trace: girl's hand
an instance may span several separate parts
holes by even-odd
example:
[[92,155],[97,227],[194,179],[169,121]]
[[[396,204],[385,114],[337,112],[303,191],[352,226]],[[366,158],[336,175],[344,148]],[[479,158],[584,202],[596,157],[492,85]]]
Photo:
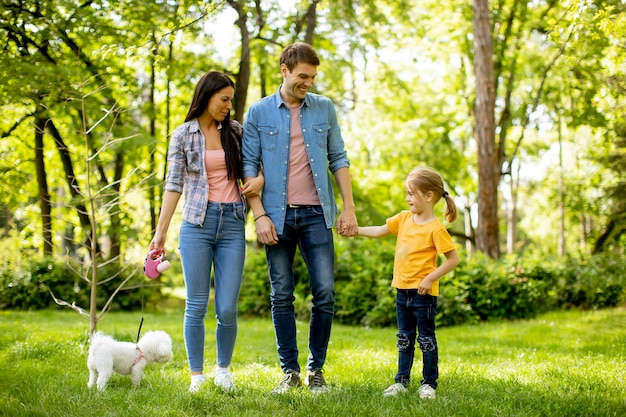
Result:
[[431,289],[432,287],[432,280],[428,279],[428,277],[425,277],[427,278],[422,279],[418,288],[418,294],[423,295],[427,294]]

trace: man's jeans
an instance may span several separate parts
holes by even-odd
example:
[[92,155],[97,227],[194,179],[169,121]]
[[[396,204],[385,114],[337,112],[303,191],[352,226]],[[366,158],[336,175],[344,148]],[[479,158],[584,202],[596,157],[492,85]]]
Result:
[[396,300],[397,324],[398,324],[397,345],[399,353],[398,360],[398,371],[394,381],[405,385],[409,384],[411,371],[413,364],[417,329],[417,341],[422,352],[423,367],[421,384],[427,384],[436,389],[438,376],[438,350],[435,332],[435,320],[437,301],[437,297],[429,295],[419,295],[416,290],[398,290]]
[[180,229],[179,247],[187,295],[184,319],[184,335],[190,370],[195,373],[203,370],[205,333],[204,319],[207,312],[211,287],[211,271],[214,266],[215,308],[217,320],[216,336],[217,352],[217,366],[226,367],[230,365],[237,335],[237,304],[241,285],[245,254],[245,236],[244,232],[245,216],[243,203],[215,203],[209,202],[204,224],[200,226],[195,226],[187,222],[183,222]]
[[296,339],[296,324],[294,310],[294,287],[293,264],[296,248],[298,246],[308,269],[313,305],[311,313],[309,336],[309,355],[307,365],[308,370],[321,370],[325,361],[334,313],[334,251],[332,230],[327,228],[321,206],[301,206],[297,208],[287,208],[284,231],[276,245],[266,245],[266,254],[270,273],[272,317],[281,367],[284,372],[290,370],[301,372],[298,360],[298,349]]

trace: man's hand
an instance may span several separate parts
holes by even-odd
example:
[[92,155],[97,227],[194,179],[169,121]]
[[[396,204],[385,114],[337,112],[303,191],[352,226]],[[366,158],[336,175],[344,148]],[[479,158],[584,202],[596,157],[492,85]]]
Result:
[[278,238],[277,234],[276,229],[270,217],[266,215],[262,215],[264,216],[259,217],[255,222],[257,237],[260,243],[268,245],[273,245],[278,243]]
[[358,224],[356,216],[354,210],[344,210],[339,214],[337,221],[337,229],[338,233],[342,236],[356,236],[358,232]]

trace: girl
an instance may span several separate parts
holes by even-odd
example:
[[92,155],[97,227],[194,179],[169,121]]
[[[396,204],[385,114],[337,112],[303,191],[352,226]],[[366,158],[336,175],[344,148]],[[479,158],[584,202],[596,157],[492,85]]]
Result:
[[171,137],[168,153],[168,170],[160,216],[149,249],[163,254],[168,229],[183,190],[186,195],[179,238],[179,248],[186,290],[184,321],[184,338],[191,374],[190,392],[196,392],[205,381],[203,373],[205,331],[204,320],[207,310],[211,286],[211,272],[214,268],[215,293],[217,365],[214,383],[226,391],[234,388],[229,367],[232,358],[237,332],[237,303],[242,280],[245,252],[244,230],[246,215],[244,196],[250,199],[257,198],[264,184],[263,175],[255,177],[240,189],[239,185],[242,175],[242,126],[230,118],[235,85],[227,75],[215,70],[205,74],[198,83],[184,124],[177,127]]
[[[435,317],[440,278],[458,265],[459,259],[454,243],[443,224],[435,217],[434,206],[443,197],[446,203],[445,219],[449,222],[455,222],[457,215],[456,205],[444,188],[443,181],[439,174],[427,168],[416,168],[408,176],[405,186],[409,211],[403,211],[387,220],[383,226],[358,227],[358,235],[373,238],[385,236],[391,233],[397,236],[392,286],[397,289],[396,304],[398,331],[398,371],[395,378],[395,383],[384,391],[383,396],[393,396],[407,391],[414,358],[416,335],[423,358],[423,377],[418,393],[421,398],[435,398],[438,375],[438,350],[435,332]],[[437,254],[444,254],[446,260],[437,268]]]

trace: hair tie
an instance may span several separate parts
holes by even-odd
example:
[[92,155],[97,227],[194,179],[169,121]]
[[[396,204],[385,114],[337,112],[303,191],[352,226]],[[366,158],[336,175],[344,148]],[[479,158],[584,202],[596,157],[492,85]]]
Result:
[[448,192],[444,190],[443,194],[442,192],[442,197],[444,197],[444,198],[450,194]]

